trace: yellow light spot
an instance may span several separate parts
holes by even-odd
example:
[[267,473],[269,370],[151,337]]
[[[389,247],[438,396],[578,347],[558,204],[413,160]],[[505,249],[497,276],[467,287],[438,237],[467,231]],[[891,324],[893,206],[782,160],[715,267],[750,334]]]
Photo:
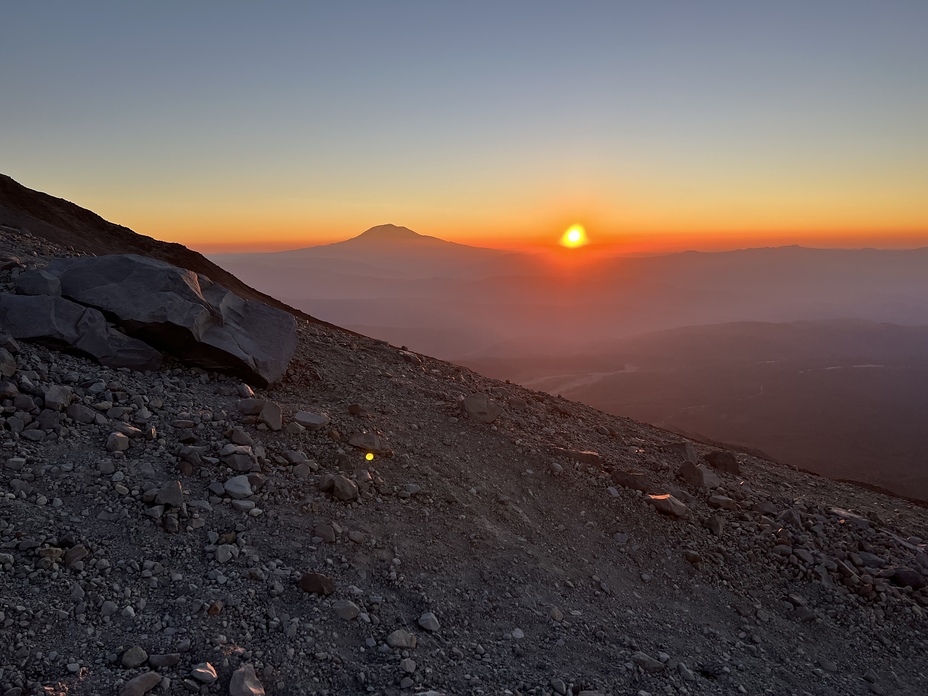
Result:
[[561,245],[568,248],[574,248],[585,245],[588,241],[586,233],[582,225],[574,225],[565,231],[561,237],[560,242]]
[[374,454],[369,452],[365,455],[365,459],[368,461],[372,461],[374,458]]

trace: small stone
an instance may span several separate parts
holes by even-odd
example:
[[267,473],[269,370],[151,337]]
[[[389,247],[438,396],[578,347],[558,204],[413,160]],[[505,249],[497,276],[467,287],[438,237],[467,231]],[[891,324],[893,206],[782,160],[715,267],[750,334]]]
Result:
[[410,649],[415,649],[417,642],[417,637],[409,632],[402,629],[398,629],[388,635],[386,641],[391,648]]
[[637,490],[646,493],[653,489],[653,484],[649,475],[643,472],[614,469],[610,475],[612,480],[616,484],[633,490]]
[[151,671],[139,675],[124,684],[119,693],[120,696],[142,696],[150,691],[161,682],[161,676],[156,672]]
[[310,572],[303,575],[300,580],[299,584],[301,589],[305,592],[326,596],[335,592],[335,581],[333,577],[318,573]]
[[293,416],[294,421],[308,430],[315,431],[320,430],[327,426],[330,422],[330,418],[326,415],[303,411],[299,411]]
[[388,447],[377,434],[369,432],[355,433],[349,437],[348,444],[361,450],[375,454],[384,454],[388,451]]
[[687,516],[688,512],[685,505],[670,494],[665,494],[661,495],[651,495],[647,496],[648,500],[654,505],[655,509],[663,514],[680,518]]
[[78,562],[89,556],[89,551],[82,545],[79,544],[72,547],[65,552],[64,559],[64,563],[66,567],[73,567]]
[[196,665],[191,669],[190,676],[193,679],[199,682],[207,685],[212,684],[218,679],[218,675],[214,667],[208,662],[204,662]]
[[474,420],[478,422],[487,424],[492,423],[498,418],[501,412],[501,407],[486,395],[477,393],[467,396],[462,403],[462,407],[467,414]]
[[239,475],[227,480],[223,485],[225,493],[230,497],[237,499],[244,499],[254,494],[248,476],[244,475]]
[[563,621],[564,617],[563,613],[556,607],[552,607],[549,613],[549,617],[552,621],[559,622]]
[[148,663],[155,668],[169,668],[175,666],[180,660],[180,653],[171,653],[169,654],[150,655],[148,658]]
[[347,620],[353,620],[359,615],[361,611],[359,606],[350,600],[338,600],[332,604],[335,613],[341,618]]
[[122,433],[118,432],[111,432],[108,437],[104,447],[109,451],[116,452],[124,451],[128,450],[130,442],[128,437]]
[[265,690],[262,684],[257,677],[254,668],[251,664],[245,664],[235,671],[232,676],[229,685],[229,696],[265,696]]
[[163,485],[156,495],[155,504],[160,505],[170,505],[179,508],[183,503],[183,493],[180,481],[172,481]]
[[134,669],[142,665],[148,660],[148,656],[144,649],[139,646],[134,646],[124,653],[121,660],[123,666],[129,669]]
[[279,405],[271,401],[265,401],[258,415],[259,422],[264,423],[270,430],[277,431],[282,430],[282,412]]
[[665,664],[655,659],[643,652],[639,651],[632,654],[632,661],[644,671],[648,673],[657,673],[662,672],[665,668]]
[[726,473],[732,474],[736,476],[740,475],[740,466],[736,458],[731,452],[721,451],[713,451],[702,458],[713,468]]
[[419,617],[418,622],[419,626],[425,630],[432,632],[436,632],[440,629],[440,625],[434,613],[432,612],[425,612]]
[[414,660],[410,658],[404,658],[400,663],[400,668],[405,672],[410,674],[415,672],[417,666]]

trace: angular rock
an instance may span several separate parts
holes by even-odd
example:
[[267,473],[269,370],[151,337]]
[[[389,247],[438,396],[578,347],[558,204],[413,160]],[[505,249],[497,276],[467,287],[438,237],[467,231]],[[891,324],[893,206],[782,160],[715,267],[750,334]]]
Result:
[[462,408],[470,417],[478,422],[488,424],[494,422],[499,416],[501,412],[501,407],[497,403],[493,401],[485,394],[476,393],[468,396],[462,401]]
[[670,516],[681,518],[687,516],[688,512],[685,505],[670,494],[664,494],[662,495],[649,495],[648,500],[653,504],[657,511]]
[[282,412],[280,406],[274,402],[270,401],[266,401],[258,415],[259,422],[264,423],[271,431],[278,431],[282,429]]
[[123,666],[129,669],[134,669],[145,663],[148,659],[148,655],[142,647],[138,646],[134,646],[125,652],[122,657],[121,662]]
[[115,452],[128,450],[129,446],[129,438],[121,432],[111,432],[106,440],[105,447],[108,451]]
[[324,492],[330,492],[336,499],[344,501],[350,501],[355,499],[358,495],[358,485],[344,476],[339,474],[333,475],[329,474],[322,477],[320,484],[320,489]]
[[183,502],[183,491],[180,481],[172,481],[163,485],[156,495],[155,504],[160,505],[170,505],[174,507],[180,507]]
[[715,508],[734,511],[739,508],[737,501],[722,495],[713,495],[707,501],[709,506]]
[[45,270],[37,269],[32,269],[20,273],[14,280],[14,285],[18,293],[22,295],[38,295],[61,296],[61,285],[58,278]]
[[234,499],[244,499],[254,494],[248,476],[240,475],[227,480],[223,485],[224,490],[226,494]]
[[354,620],[360,613],[360,607],[352,601],[343,599],[333,603],[333,609],[340,618],[347,620]]
[[425,630],[432,632],[436,632],[440,629],[440,625],[433,612],[426,612],[419,616],[418,622],[419,626]]
[[335,590],[335,579],[329,576],[320,573],[311,572],[303,574],[299,582],[300,588],[305,592],[324,596],[331,595]]
[[670,443],[669,448],[673,451],[682,455],[687,461],[695,463],[697,460],[697,455],[692,442],[686,441]]
[[643,472],[627,471],[617,469],[612,471],[610,475],[612,480],[618,485],[631,489],[647,493],[654,488],[649,475]]
[[155,668],[169,668],[175,666],[180,660],[180,653],[170,653],[168,654],[150,655],[148,658],[148,664]]
[[17,372],[17,366],[14,356],[5,348],[0,348],[0,376],[7,377],[12,377]]
[[632,654],[632,661],[644,671],[648,673],[656,673],[663,672],[665,668],[665,664],[643,652],[639,651]]
[[45,404],[47,408],[57,411],[64,411],[70,403],[73,395],[73,391],[70,387],[59,385],[55,385],[48,388],[44,395]]
[[218,679],[218,675],[214,666],[208,662],[204,662],[196,665],[191,669],[190,676],[193,679],[207,685],[212,684]]
[[265,696],[265,689],[255,673],[254,667],[250,664],[245,664],[235,671],[232,676],[229,685],[229,692],[230,696]]
[[162,354],[145,343],[125,335],[110,328],[101,312],[58,297],[40,296],[23,296],[0,292],[0,325],[15,338],[38,343],[54,348],[88,356],[107,366],[115,368],[124,367],[136,370],[156,370],[161,366]]
[[713,451],[702,458],[713,468],[722,472],[740,476],[740,465],[738,461],[731,452],[723,451]]
[[386,642],[391,648],[410,649],[415,649],[417,642],[417,637],[413,634],[403,629],[397,629],[387,636]]
[[236,375],[248,382],[264,387],[282,380],[296,347],[296,322],[290,314],[261,303],[241,298],[203,276],[157,260],[135,255],[108,255],[104,256],[56,259],[45,269],[60,280],[63,295],[77,302],[103,311],[130,335],[167,352],[192,365]]
[[73,420],[79,423],[86,424],[90,424],[95,422],[96,412],[92,409],[81,404],[74,403],[67,407],[66,414]]
[[348,444],[359,449],[376,454],[383,454],[387,452],[388,448],[381,438],[377,434],[368,432],[362,433],[355,433],[348,439]]
[[119,696],[142,696],[150,691],[161,682],[161,676],[156,672],[149,671],[139,675],[124,684],[119,693]]
[[595,465],[602,465],[602,458],[600,454],[594,451],[579,450],[556,448],[556,454],[573,460],[581,463]]
[[695,464],[691,461],[687,461],[677,470],[677,476],[689,484],[701,488],[708,488],[713,489],[721,486],[721,479],[711,470],[701,465]]
[[300,425],[307,429],[313,431],[322,429],[329,424],[330,419],[327,415],[303,411],[298,411],[294,416],[293,420]]
[[894,584],[905,587],[909,587],[915,590],[920,590],[928,585],[928,581],[920,572],[904,567],[898,567],[893,570],[891,579]]

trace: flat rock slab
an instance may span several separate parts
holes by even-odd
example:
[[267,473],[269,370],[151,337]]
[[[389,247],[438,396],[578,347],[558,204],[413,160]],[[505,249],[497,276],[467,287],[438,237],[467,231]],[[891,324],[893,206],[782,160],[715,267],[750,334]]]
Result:
[[686,506],[680,501],[670,494],[665,494],[661,495],[648,495],[649,502],[654,505],[655,509],[665,515],[681,518],[686,517],[688,513]]
[[264,304],[241,298],[202,275],[153,259],[130,254],[57,259],[45,269],[60,281],[62,294],[73,301],[102,311],[129,334],[192,365],[235,375],[250,383],[263,387],[281,381],[297,344],[295,319],[290,314]]

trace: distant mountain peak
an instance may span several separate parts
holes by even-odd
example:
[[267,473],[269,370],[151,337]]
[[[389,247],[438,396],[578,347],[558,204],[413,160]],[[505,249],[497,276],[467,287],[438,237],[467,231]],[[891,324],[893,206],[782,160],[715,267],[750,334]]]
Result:
[[459,246],[433,236],[420,234],[406,227],[392,224],[384,224],[372,227],[359,235],[334,245],[346,244],[352,247],[375,247],[387,251],[391,248],[407,248]]
[[395,239],[408,239],[423,236],[404,226],[399,226],[392,224],[383,224],[372,227],[359,235],[357,238]]

